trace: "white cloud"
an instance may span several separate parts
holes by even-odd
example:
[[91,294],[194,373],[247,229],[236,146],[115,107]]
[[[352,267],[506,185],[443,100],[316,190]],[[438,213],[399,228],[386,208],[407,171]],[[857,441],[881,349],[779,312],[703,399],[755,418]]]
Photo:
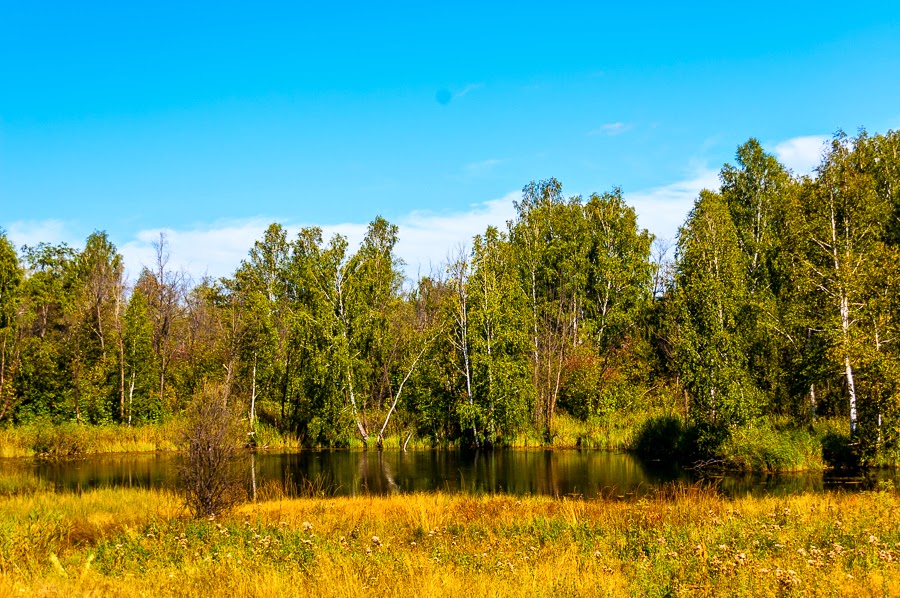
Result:
[[78,245],[78,237],[65,222],[56,219],[41,221],[18,221],[10,223],[7,229],[7,236],[18,249],[25,245],[34,246],[41,242],[56,244],[65,242],[71,245]]
[[775,145],[773,151],[778,160],[796,175],[809,175],[821,161],[824,145],[830,137],[823,135],[812,135],[792,138]]
[[449,255],[461,245],[470,247],[473,236],[483,233],[490,224],[503,229],[507,221],[513,219],[515,213],[513,201],[521,198],[521,192],[516,191],[508,194],[504,197],[472,205],[468,211],[442,214],[426,211],[416,211],[398,220],[399,238],[397,253],[407,264],[406,271],[408,276],[412,278],[430,273],[433,269],[444,263]]
[[[256,218],[242,221],[222,221],[186,229],[151,229],[139,231],[133,238],[120,247],[130,278],[135,280],[143,266],[152,267],[155,261],[154,242],[158,242],[160,231],[165,233],[170,257],[168,268],[182,269],[197,279],[205,275],[219,277],[231,275],[248,254],[254,242],[261,239],[271,220]],[[396,250],[398,255],[406,264],[406,274],[412,278],[426,274],[443,264],[450,253],[460,245],[469,245],[473,236],[482,233],[488,225],[503,227],[514,215],[513,200],[519,198],[520,192],[513,192],[501,198],[474,204],[466,212],[438,213],[427,211],[415,211],[392,221],[399,226],[399,240]],[[351,248],[356,248],[365,236],[368,223],[342,223],[321,226],[323,239],[327,242],[335,233],[346,237]],[[291,238],[305,225],[282,222]]]
[[168,268],[182,269],[197,279],[205,275],[216,277],[230,275],[245,257],[255,241],[261,238],[270,221],[258,218],[242,221],[220,221],[205,227],[199,226],[189,229],[180,230],[171,228],[142,230],[118,249],[124,258],[129,277],[135,280],[144,266],[153,269],[156,257],[154,243],[159,241],[161,232],[165,234],[169,259]]
[[[267,228],[276,219],[255,218],[247,220],[222,221],[183,230],[169,228],[141,230],[119,249],[125,259],[129,276],[133,279],[137,277],[143,267],[153,267],[156,259],[155,243],[159,241],[161,231],[165,235],[169,258],[168,267],[175,270],[182,270],[197,279],[207,276],[215,278],[230,276],[247,257],[254,243],[262,239]],[[351,247],[358,246],[365,234],[367,224],[346,223],[334,225],[321,226],[323,239],[327,242],[335,233],[346,237]],[[293,239],[303,226],[282,222],[289,239]]]
[[[133,282],[143,267],[153,267],[155,260],[154,242],[158,242],[160,231],[165,233],[170,258],[168,268],[183,270],[195,279],[208,275],[214,277],[230,276],[247,256],[254,242],[260,239],[273,219],[259,217],[243,220],[222,220],[185,228],[146,229],[138,231],[125,240],[111,236],[125,259],[127,274]],[[399,227],[397,254],[406,264],[405,273],[412,279],[437,271],[460,246],[471,247],[472,236],[483,233],[489,224],[502,229],[515,217],[514,201],[521,198],[521,191],[513,191],[499,198],[470,205],[467,210],[452,212],[415,211],[390,220]],[[673,238],[701,189],[718,187],[717,172],[699,167],[691,177],[667,185],[624,194],[626,201],[636,209],[640,225],[660,237]],[[16,245],[67,242],[76,247],[82,247],[85,237],[61,221],[50,220],[41,222],[17,222],[9,225],[9,237]],[[357,247],[365,235],[367,223],[346,223],[320,226],[325,241],[337,234],[345,236],[351,248]],[[291,239],[305,224],[282,221]]]
[[624,193],[624,200],[636,209],[639,225],[647,229],[659,238],[672,239],[676,237],[678,229],[684,222],[701,190],[706,189],[714,190],[719,188],[718,171],[704,167],[699,167],[688,178],[665,185],[644,190]]
[[589,137],[590,136],[600,135],[610,137],[619,135],[626,132],[632,128],[632,125],[620,122],[615,122],[613,123],[607,123],[602,125],[598,128],[588,132]]

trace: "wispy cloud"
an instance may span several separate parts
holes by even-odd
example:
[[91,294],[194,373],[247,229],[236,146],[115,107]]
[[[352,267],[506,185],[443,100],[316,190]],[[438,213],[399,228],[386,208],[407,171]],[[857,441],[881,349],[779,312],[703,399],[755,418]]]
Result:
[[812,135],[792,138],[775,145],[773,149],[775,155],[781,163],[791,170],[794,174],[799,176],[811,174],[821,161],[824,145],[828,141],[829,137],[825,135]]
[[453,94],[453,98],[460,98],[464,97],[473,91],[477,90],[483,87],[483,84],[479,83],[474,83],[467,85],[457,92]]
[[469,176],[482,176],[488,173],[503,162],[503,160],[495,159],[488,159],[481,161],[473,162],[465,165],[463,168],[464,173]]
[[614,122],[612,123],[607,123],[602,125],[598,128],[588,132],[588,136],[603,136],[610,137],[619,135],[624,133],[631,129],[633,125],[620,122]]
[[460,99],[472,92],[483,87],[483,84],[477,83],[465,85],[462,89],[454,92],[446,88],[439,89],[435,95],[435,100],[442,105],[446,105],[455,99]]
[[672,183],[639,191],[623,193],[627,203],[635,208],[640,226],[647,228],[650,232],[661,238],[672,239],[677,235],[678,229],[683,223],[702,189],[719,189],[718,171],[704,167],[697,167],[688,177]]

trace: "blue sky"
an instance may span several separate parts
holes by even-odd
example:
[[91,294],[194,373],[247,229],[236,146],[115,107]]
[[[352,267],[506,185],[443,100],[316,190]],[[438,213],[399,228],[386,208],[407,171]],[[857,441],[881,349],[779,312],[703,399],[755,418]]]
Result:
[[93,229],[106,230],[127,258],[132,276],[149,257],[149,241],[167,229],[174,260],[196,274],[230,274],[269,221],[280,221],[292,228],[316,224],[358,240],[367,222],[379,214],[400,225],[401,251],[412,274],[439,262],[450,250],[490,224],[502,225],[512,214],[511,200],[528,181],[556,176],[570,195],[621,187],[638,211],[641,223],[659,236],[672,237],[701,186],[715,186],[717,171],[750,135],[758,138],[798,173],[810,169],[826,138],[838,128],[882,132],[900,127],[900,3],[757,2],[753,3],[581,3],[398,3],[379,7],[349,3],[312,7],[296,3],[0,2],[0,224],[18,245],[44,240],[79,245]]

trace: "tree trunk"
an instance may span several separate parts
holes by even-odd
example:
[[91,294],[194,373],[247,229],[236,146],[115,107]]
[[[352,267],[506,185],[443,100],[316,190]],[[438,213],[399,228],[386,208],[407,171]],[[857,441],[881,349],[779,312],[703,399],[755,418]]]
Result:
[[416,356],[405,375],[398,388],[397,392],[394,396],[392,403],[377,437],[377,445],[380,450],[383,445],[383,437],[392,415],[395,410],[405,384],[413,372],[419,360],[428,348],[429,340]]
[[2,346],[0,349],[0,419],[1,421],[4,417],[8,408],[9,399],[4,399],[5,389],[6,363],[7,338],[8,333],[4,330]]
[[131,379],[129,388],[128,399],[128,413],[127,422],[129,427],[131,426],[133,413],[133,396],[135,385],[135,373],[133,370],[131,374]]
[[254,363],[252,371],[251,396],[251,400],[249,417],[249,421],[252,429],[255,423],[255,412],[256,390],[257,357],[256,353],[254,353]]
[[120,312],[121,294],[117,293],[115,314],[117,333],[117,338],[119,381],[119,391],[120,423],[125,420],[125,361],[124,338],[122,327]]

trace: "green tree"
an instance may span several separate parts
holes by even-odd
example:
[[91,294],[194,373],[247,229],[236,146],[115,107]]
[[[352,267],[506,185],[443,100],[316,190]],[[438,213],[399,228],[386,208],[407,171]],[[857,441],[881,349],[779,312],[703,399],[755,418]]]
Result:
[[70,317],[72,346],[75,352],[76,390],[80,402],[84,404],[89,422],[111,421],[115,410],[121,419],[124,415],[124,371],[119,341],[121,296],[124,290],[123,260],[104,232],[95,232],[88,237],[83,251],[78,254],[74,265],[75,279],[73,286],[74,300],[71,305]]
[[681,380],[691,399],[691,416],[699,424],[714,433],[719,433],[746,421],[758,412],[759,398],[747,368],[747,358],[741,328],[742,311],[747,302],[747,276],[738,242],[738,235],[727,207],[721,195],[704,190],[680,231],[676,275],[676,315],[679,327],[675,343],[676,359]]
[[518,267],[520,284],[529,301],[532,363],[531,370],[536,391],[535,416],[547,439],[552,438],[554,418],[563,383],[566,363],[577,344],[583,313],[587,246],[582,240],[583,223],[579,198],[564,199],[561,185],[555,178],[531,184],[524,187],[522,200],[516,203],[517,217],[510,225],[510,240],[513,250],[513,262]]
[[242,357],[244,377],[249,378],[250,401],[255,405],[258,396],[264,400],[277,399],[280,407],[280,421],[284,424],[287,419],[294,371],[295,347],[291,337],[294,323],[294,307],[291,296],[291,284],[289,272],[291,253],[291,246],[287,238],[287,233],[281,225],[272,224],[267,229],[262,240],[256,242],[250,252],[248,260],[242,263],[235,276],[235,287],[243,307]]
[[475,237],[473,247],[473,273],[469,281],[472,305],[471,310],[473,401],[460,403],[458,407],[459,426],[464,430],[481,431],[474,441],[500,442],[514,434],[527,419],[529,411],[533,408],[535,388],[529,381],[531,370],[528,302],[520,284],[515,264],[512,260],[512,249],[506,236],[490,226],[483,236]]
[[580,269],[585,271],[584,289],[576,291],[584,294],[582,322],[577,340],[580,349],[569,362],[566,383],[567,406],[575,413],[584,415],[627,406],[619,404],[618,396],[630,394],[619,390],[635,387],[645,382],[648,357],[650,351],[647,320],[653,297],[654,267],[649,258],[653,236],[638,227],[635,210],[626,205],[619,189],[600,195],[594,193],[582,207],[584,224],[575,230],[581,233],[574,243],[589,248]]
[[153,345],[154,329],[147,298],[140,289],[136,289],[131,293],[126,306],[123,321],[123,359],[126,384],[125,422],[130,426],[136,421],[141,422],[159,420],[165,413],[164,404],[160,401],[158,393],[154,392],[156,376],[154,365],[154,349]]
[[0,228],[0,421],[11,415],[16,393],[12,383],[19,364],[20,339],[19,328],[21,298],[21,287],[24,275],[15,248],[6,236],[4,231]]
[[721,172],[722,185],[721,193],[733,220],[746,274],[747,302],[742,315],[742,332],[745,337],[749,371],[753,374],[755,384],[767,398],[783,410],[790,405],[795,388],[793,371],[801,360],[798,353],[805,349],[809,328],[804,326],[797,311],[796,274],[796,249],[803,244],[804,227],[796,201],[795,184],[786,169],[771,155],[765,152],[757,140],[751,139],[737,149],[737,166],[726,165]]
[[65,244],[55,245],[40,243],[33,247],[23,246],[22,251],[26,265],[26,276],[23,287],[24,310],[23,323],[31,332],[23,341],[19,368],[14,381],[20,398],[16,419],[31,419],[38,417],[81,421],[81,409],[78,392],[81,370],[81,359],[75,342],[79,337],[73,334],[73,315],[76,296],[76,252]]
[[[842,134],[837,135],[817,172],[816,180],[804,184],[802,201],[809,226],[810,248],[805,262],[806,280],[821,295],[825,309],[815,318],[827,342],[829,361],[845,378],[851,434],[856,434],[858,423],[857,382],[855,370],[865,352],[865,346],[870,343],[859,323],[864,320],[868,296],[873,290],[864,283],[878,279],[876,257],[892,210],[888,198],[876,192],[861,149],[867,138],[863,132],[858,140],[849,140]],[[875,267],[876,273],[867,275]]]

